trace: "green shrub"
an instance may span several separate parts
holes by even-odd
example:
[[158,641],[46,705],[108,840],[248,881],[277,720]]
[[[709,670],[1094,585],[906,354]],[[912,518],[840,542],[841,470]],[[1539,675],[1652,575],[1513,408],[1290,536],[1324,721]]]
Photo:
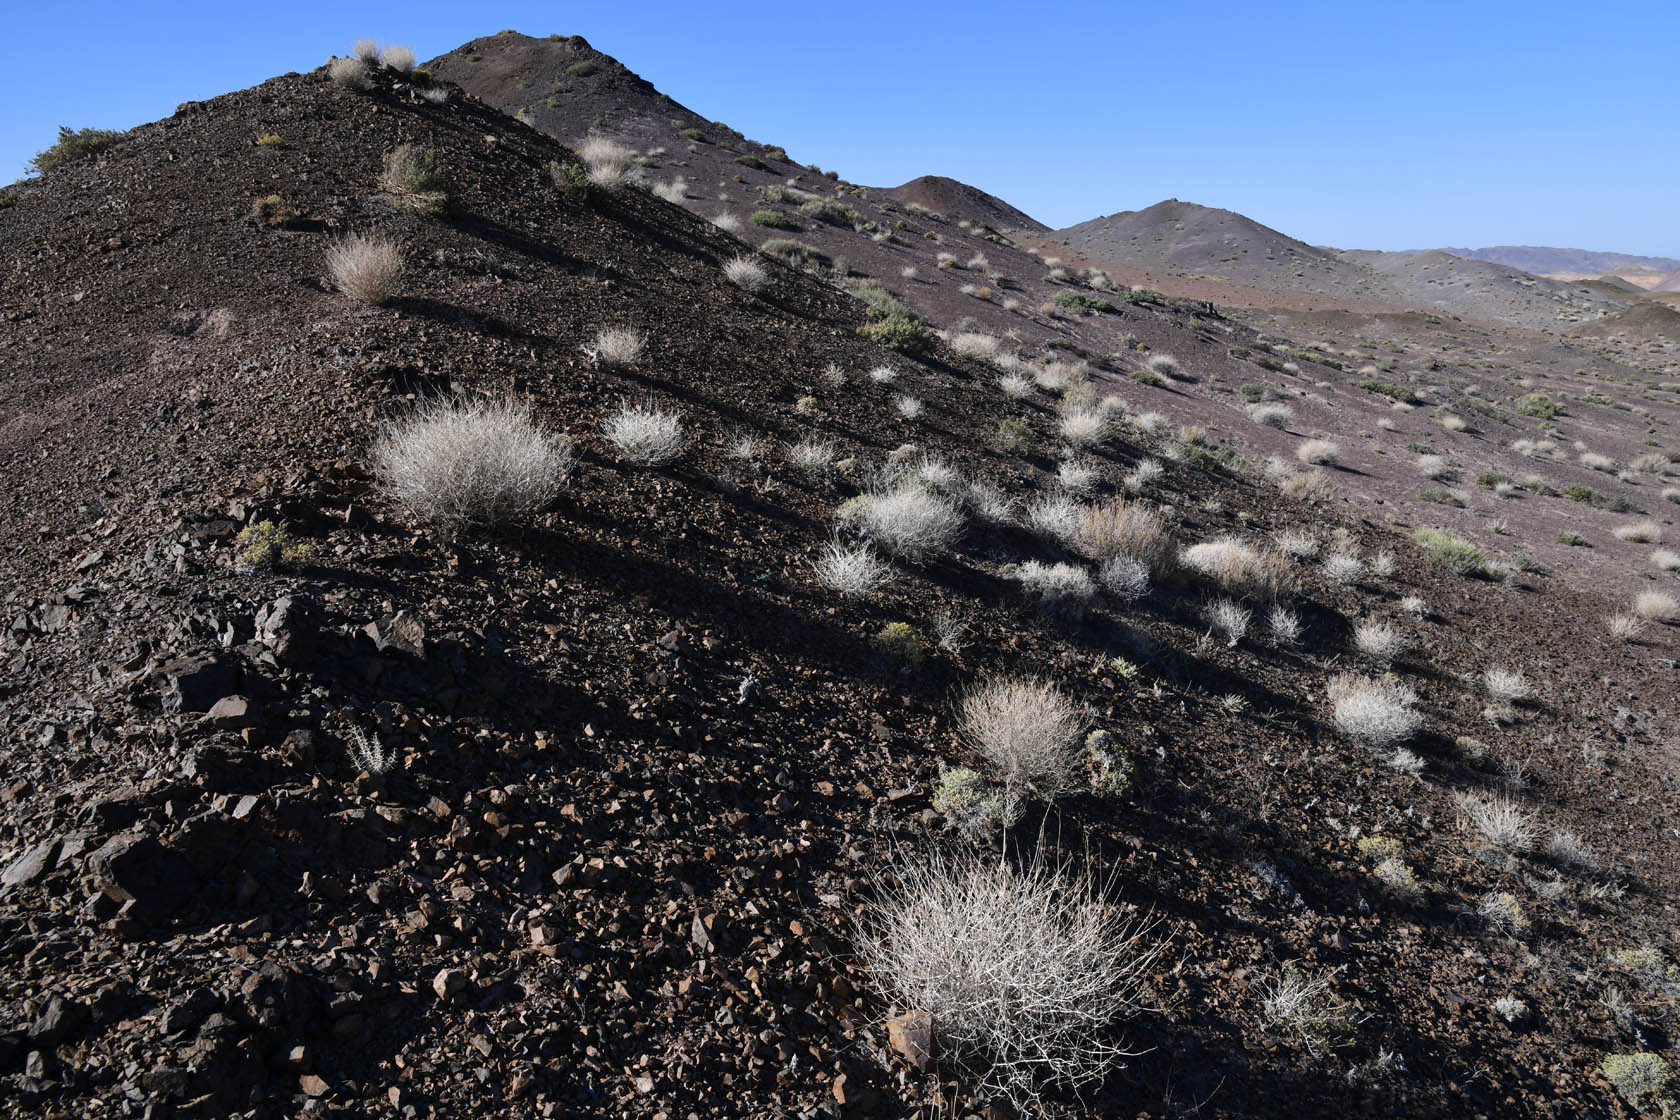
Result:
[[1111,312],[1115,310],[1113,305],[1104,300],[1070,289],[1062,289],[1055,298],[1056,305],[1066,310],[1082,313]]
[[77,131],[62,125],[58,131],[58,140],[54,145],[38,153],[31,161],[31,166],[34,171],[45,173],[77,161],[90,158],[127,138],[127,133],[123,131],[88,128]]
[[1451,506],[1455,508],[1466,508],[1466,503],[1452,491],[1439,488],[1427,488],[1419,491],[1417,496],[1421,500]]
[[933,784],[931,800],[932,808],[946,818],[951,828],[970,836],[982,835],[1010,822],[1004,788],[986,781],[978,772],[966,767],[944,768],[942,763],[939,777]]
[[762,227],[789,230],[800,228],[798,224],[783,212],[771,209],[761,209],[753,212],[749,220],[754,224]]
[[1414,391],[1407,387],[1373,380],[1364,380],[1353,383],[1354,387],[1386,396],[1398,401],[1409,404],[1420,404],[1420,399]]
[[258,137],[256,143],[259,147],[270,148],[279,148],[283,147],[285,143],[284,139],[279,134],[267,133]]
[[1468,540],[1446,531],[1437,529],[1418,529],[1413,533],[1414,541],[1423,547],[1429,561],[1462,575],[1478,577],[1486,577],[1490,574],[1485,554]]
[[297,211],[281,195],[273,194],[254,201],[251,210],[251,217],[262,225],[273,228],[283,228],[295,222],[298,217]]
[[1115,293],[1124,301],[1131,304],[1156,303],[1160,302],[1163,298],[1159,292],[1144,288],[1126,288]]
[[1562,495],[1574,501],[1592,505],[1593,507],[1621,513],[1638,512],[1638,507],[1626,498],[1601,492],[1585,484],[1576,483],[1565,486],[1562,490]]
[[920,666],[925,658],[925,645],[915,629],[905,622],[893,622],[883,627],[871,641],[878,652],[912,667]]
[[778,145],[768,145],[761,150],[764,157],[782,162],[790,162],[789,158],[784,148]]
[[269,519],[246,527],[236,538],[236,567],[252,571],[303,568],[313,562],[315,551],[312,545],[295,541],[290,535]]
[[382,189],[394,196],[398,208],[416,216],[440,219],[449,209],[448,181],[439,164],[436,152],[430,148],[404,143],[387,154],[379,184]]
[[1674,1074],[1668,1062],[1654,1052],[1610,1055],[1600,1067],[1605,1078],[1635,1111],[1645,1111],[1653,1107],[1666,1119],[1680,1111],[1680,1101],[1676,1100]]
[[1036,439],[1032,429],[1024,420],[1008,418],[999,422],[995,434],[996,443],[1002,450],[1017,454],[1030,454],[1036,446]]
[[547,165],[547,169],[558,192],[564,199],[575,204],[586,204],[595,197],[595,188],[589,177],[587,170],[576,161],[567,161],[563,163],[551,160]]
[[1258,383],[1244,383],[1239,387],[1239,391],[1246,401],[1250,403],[1259,403],[1269,400],[1276,399],[1279,395],[1275,390],[1268,386]]
[[1164,387],[1166,384],[1165,380],[1153,372],[1145,368],[1138,368],[1129,371],[1128,376],[1135,382],[1152,387]]
[[709,142],[703,130],[695,127],[688,127],[680,130],[679,134],[692,141],[699,142]]
[[812,246],[794,239],[776,238],[766,241],[760,250],[766,255],[774,257],[796,267],[805,268],[819,267],[829,260],[826,254]]
[[1477,485],[1481,488],[1491,490],[1501,483],[1509,483],[1511,480],[1509,476],[1498,472],[1482,472],[1477,475]]
[[832,199],[812,198],[803,202],[800,207],[801,213],[831,225],[846,226],[854,226],[862,224],[864,220],[857,210],[849,205]]
[[756,170],[765,171],[771,170],[768,165],[756,155],[748,153],[736,156],[734,163]]
[[586,59],[574,63],[568,66],[564,72],[570,77],[577,78],[589,77],[599,69],[599,62],[594,59]]
[[937,336],[918,317],[907,311],[882,315],[871,313],[870,321],[858,328],[858,333],[868,339],[903,353],[912,354],[926,354],[936,346]]
[[1555,538],[1557,542],[1573,547],[1592,547],[1587,539],[1576,533],[1568,531],[1559,531]]
[[1543,391],[1535,391],[1519,397],[1514,402],[1515,409],[1520,414],[1546,420],[1554,418],[1561,409],[1550,395]]
[[1284,363],[1270,356],[1263,354],[1256,354],[1252,360],[1258,366],[1269,371],[1281,373],[1285,372]]
[[[842,285],[845,291],[862,301],[877,315],[910,314],[909,309],[881,284],[878,279],[871,277],[859,277],[846,280]],[[839,271],[840,261],[836,260],[835,270]]]

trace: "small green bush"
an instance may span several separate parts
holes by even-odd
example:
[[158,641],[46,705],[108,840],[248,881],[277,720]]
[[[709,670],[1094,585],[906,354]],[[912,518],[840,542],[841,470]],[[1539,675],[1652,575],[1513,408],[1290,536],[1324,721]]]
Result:
[[1519,397],[1514,402],[1515,409],[1520,414],[1546,420],[1553,419],[1561,409],[1549,394],[1543,391],[1535,391]]
[[576,161],[567,161],[563,163],[551,160],[547,165],[547,169],[558,192],[564,199],[575,204],[586,204],[594,198],[596,189],[590,179],[587,170]]
[[1166,383],[1162,377],[1145,368],[1139,368],[1129,371],[1128,377],[1139,384],[1152,387],[1165,387]]
[[1079,313],[1111,312],[1115,310],[1112,304],[1105,300],[1070,289],[1062,289],[1055,298],[1056,304],[1063,309]]
[[252,204],[251,217],[262,225],[273,228],[283,228],[297,221],[298,213],[281,195],[273,194],[257,200]]
[[999,421],[994,439],[1001,450],[1016,454],[1030,454],[1036,446],[1036,440],[1032,428],[1024,420],[1010,418]]
[[796,267],[805,268],[818,267],[828,262],[828,256],[814,247],[798,240],[783,238],[776,238],[765,241],[760,251]]
[[756,170],[765,171],[770,170],[769,166],[759,157],[750,153],[746,153],[736,157],[734,163]]
[[871,314],[870,321],[858,328],[858,333],[866,338],[900,352],[910,354],[924,354],[933,350],[937,342],[937,337],[925,323],[907,310],[884,315]]
[[1419,491],[1417,496],[1421,500],[1449,506],[1456,508],[1466,508],[1466,503],[1457,495],[1450,490],[1438,488],[1427,488]]
[[1482,472],[1477,475],[1477,485],[1481,488],[1491,490],[1502,483],[1507,483],[1511,481],[1510,476],[1497,472]]
[[1429,561],[1462,575],[1480,577],[1486,577],[1490,575],[1485,554],[1468,540],[1442,529],[1417,529],[1413,535],[1415,542],[1423,547]]
[[679,134],[692,141],[699,142],[709,142],[703,130],[695,127],[688,127],[680,130]]
[[790,162],[789,158],[784,148],[778,145],[768,145],[761,150],[764,157],[782,162]]
[[124,131],[87,128],[78,131],[62,125],[58,131],[58,140],[54,145],[38,153],[31,161],[32,170],[44,173],[54,170],[71,163],[90,158],[108,149],[126,138],[128,134]]
[[387,154],[382,175],[379,182],[381,188],[393,196],[399,209],[419,217],[441,218],[449,211],[448,183],[435,151],[427,147],[404,143]]
[[857,210],[849,205],[830,199],[813,198],[805,201],[800,207],[801,213],[828,224],[843,226],[854,226],[862,223],[863,219]]
[[791,230],[798,229],[799,225],[783,212],[771,209],[761,209],[753,212],[750,218],[752,224],[768,228]]
[[1668,1062],[1657,1054],[1648,1052],[1612,1055],[1606,1058],[1600,1068],[1605,1078],[1634,1110],[1642,1112],[1653,1106],[1665,1119],[1680,1112],[1680,1103],[1676,1099],[1674,1074]]
[[1568,531],[1560,531],[1555,538],[1557,542],[1572,547],[1591,547],[1590,541],[1576,533]]
[[236,538],[236,566],[252,571],[303,568],[313,562],[315,551],[312,545],[295,541],[290,535],[269,519],[245,527]]
[[931,800],[932,808],[946,818],[950,827],[968,836],[978,836],[993,831],[996,827],[1010,823],[1005,791],[1001,787],[986,781],[978,772],[966,767],[944,768],[942,763],[940,776],[933,785]]
[[594,59],[584,59],[568,66],[565,71],[569,77],[578,78],[588,77],[599,70],[599,62]]
[[1386,396],[1398,401],[1409,404],[1420,404],[1420,399],[1414,391],[1407,387],[1373,380],[1364,380],[1353,383],[1354,387]]
[[883,627],[871,641],[878,652],[912,667],[920,666],[925,658],[925,645],[915,629],[905,622],[893,622]]

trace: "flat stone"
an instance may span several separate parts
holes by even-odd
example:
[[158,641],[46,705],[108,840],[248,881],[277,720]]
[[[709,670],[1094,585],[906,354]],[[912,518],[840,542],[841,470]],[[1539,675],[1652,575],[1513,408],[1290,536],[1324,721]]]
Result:
[[254,705],[244,696],[226,696],[216,702],[205,717],[217,729],[234,730],[259,726],[261,722]]
[[933,1018],[925,1012],[913,1011],[899,1015],[887,1022],[889,1042],[895,1051],[913,1063],[918,1070],[925,1070],[934,1059]]
[[31,884],[52,868],[61,840],[55,838],[30,848],[10,864],[0,876],[0,884],[8,889]]

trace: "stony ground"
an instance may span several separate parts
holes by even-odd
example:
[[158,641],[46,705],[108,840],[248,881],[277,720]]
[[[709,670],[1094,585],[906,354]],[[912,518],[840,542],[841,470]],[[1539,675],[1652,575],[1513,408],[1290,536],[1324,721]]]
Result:
[[[1016,526],[972,524],[955,552],[854,603],[825,591],[808,567],[864,473],[906,443],[1022,500],[1052,489],[1055,397],[1005,398],[992,367],[942,344],[913,358],[860,339],[863,308],[823,279],[771,262],[772,286],[749,296],[719,274],[742,244],[697,216],[634,188],[567,202],[544,167],[571,154],[543,134],[460,95],[435,105],[398,79],[355,93],[314,71],[182,109],[97,158],[25,184],[0,218],[5,336],[0,443],[11,486],[0,520],[5,776],[0,796],[0,1098],[24,1115],[970,1115],[989,1104],[893,1050],[885,1003],[853,955],[857,924],[896,862],[963,846],[930,803],[940,766],[973,761],[952,730],[955,697],[988,673],[1041,672],[1071,694],[1134,764],[1131,786],[1034,805],[1008,839],[1020,855],[1055,847],[1112,874],[1117,908],[1154,918],[1165,950],[1147,978],[1150,1009],[1123,1027],[1136,1058],[1083,1100],[1050,1095],[1054,1115],[1621,1115],[1598,1068],[1609,1053],[1672,1049],[1676,628],[1653,623],[1634,644],[1612,642],[1601,619],[1626,604],[1625,587],[1532,572],[1501,586],[1431,566],[1350,469],[1328,505],[1297,505],[1241,459],[1139,424],[1087,455],[1106,495],[1146,456],[1167,468],[1143,493],[1185,541],[1300,528],[1396,567],[1346,586],[1298,564],[1304,645],[1207,643],[1201,578],[1065,618],[1026,600],[1011,565],[1074,558]],[[532,521],[501,533],[457,535],[407,522],[373,485],[367,451],[380,422],[440,393],[516,398],[577,441],[580,461],[564,495]],[[1132,350],[1107,345],[1108,317],[1025,316],[1009,344],[1025,361],[1089,350],[1097,386],[1143,414],[1255,377],[1256,331],[1213,311],[1158,299],[1116,308]],[[1347,637],[1365,619],[1394,621],[1412,642],[1393,670],[1421,695],[1423,776],[1407,776],[1339,736],[1326,718],[1328,677],[1361,664]],[[1492,790],[1516,796],[1546,832],[1569,828],[1598,854],[1590,873],[1482,849],[1453,795]],[[409,265],[401,297],[361,310],[323,282],[321,256],[332,234],[377,228],[403,239]],[[1293,1034],[1263,1013],[1265,987],[1288,961],[1328,976],[1354,1027],[1335,1047]],[[630,469],[597,430],[625,399],[679,408],[691,443],[671,468]],[[404,215],[376,187],[383,154],[404,141],[432,146],[453,183],[446,221]],[[315,561],[295,573],[242,571],[232,542],[242,527],[270,518],[315,547]],[[1496,664],[1522,669],[1540,690],[1508,723],[1488,724],[1478,677]],[[581,351],[601,324],[639,327],[649,347],[630,369],[598,369]],[[1377,833],[1399,842],[1422,890],[1387,891],[1357,841]],[[801,474],[781,448],[814,434],[860,466]],[[1190,377],[1159,389],[1123,375],[1170,346]],[[1521,899],[1527,930],[1493,929],[1476,904],[1499,890]],[[902,621],[928,642],[919,663],[884,652],[873,638]],[[292,229],[261,228],[248,208],[278,192],[301,212]],[[993,437],[1003,419],[1026,421],[1040,450],[1004,452]],[[374,734],[395,764],[381,776],[352,747]],[[755,463],[728,454],[740,434],[764,437]],[[965,640],[934,645],[940,617],[955,619]]]

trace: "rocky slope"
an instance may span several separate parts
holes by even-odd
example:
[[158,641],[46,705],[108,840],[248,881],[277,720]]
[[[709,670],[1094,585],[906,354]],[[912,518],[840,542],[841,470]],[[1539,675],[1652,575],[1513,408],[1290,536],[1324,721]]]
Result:
[[[952,697],[987,674],[1037,672],[1057,682],[1128,762],[1132,777],[1035,805],[1008,837],[1018,854],[1058,847],[1111,873],[1115,907],[1156,916],[1163,953],[1146,975],[1149,1009],[1124,1027],[1137,1057],[1083,1099],[1048,1096],[1055,1115],[1615,1115],[1624,1108],[1598,1070],[1606,1054],[1665,1046],[1675,873],[1674,627],[1652,623],[1637,644],[1613,643],[1599,620],[1627,598],[1532,571],[1499,586],[1431,566],[1403,532],[1426,521],[1365,495],[1368,452],[1349,447],[1338,496],[1305,507],[1212,437],[1149,419],[1228,415],[1234,383],[1261,382],[1352,427],[1373,393],[1201,306],[1119,297],[1033,269],[1033,291],[1116,300],[1110,311],[1007,311],[942,279],[924,307],[969,305],[1016,328],[996,349],[1050,385],[1048,360],[1089,351],[1092,391],[1126,400],[1133,423],[1079,455],[1102,498],[1136,490],[1184,542],[1301,529],[1373,561],[1354,584],[1296,564],[1304,643],[1203,640],[1213,584],[1199,576],[1073,613],[1046,611],[1021,589],[1019,564],[1086,561],[1012,519],[970,519],[955,550],[854,601],[815,581],[809,563],[836,532],[836,509],[902,446],[1022,502],[1055,495],[1062,462],[1055,395],[1004,396],[994,381],[1009,362],[953,335],[910,355],[859,336],[868,314],[835,272],[765,261],[771,283],[753,295],[724,280],[720,266],[749,247],[684,208],[636,188],[561,193],[548,169],[576,158],[557,141],[456,91],[382,74],[363,92],[311,72],[182,108],[98,156],[21,185],[1,217],[5,505],[0,520],[5,775],[0,795],[0,1101],[25,1115],[902,1115],[993,1107],[911,1062],[885,1025],[894,1014],[854,956],[856,930],[897,861],[963,845],[931,800],[943,766],[976,761],[953,730]],[[408,520],[373,481],[367,448],[383,422],[435,397],[515,399],[577,444],[565,494],[529,522],[460,535]],[[1358,621],[1399,625],[1411,642],[1392,670],[1419,692],[1421,777],[1391,768],[1332,729],[1324,695]],[[1463,824],[1453,794],[1501,792],[1598,853],[1590,870],[1535,850],[1488,851]],[[408,266],[400,295],[380,309],[355,306],[322,280],[323,250],[348,230],[400,238]],[[599,433],[621,401],[651,401],[682,413],[688,449],[664,469],[632,468]],[[1265,995],[1287,961],[1323,976],[1350,1009],[1330,1046],[1267,1015]],[[430,148],[450,185],[447,214],[417,218],[379,187],[383,157],[403,143]],[[299,571],[247,570],[234,537],[269,519],[315,549]],[[1479,674],[1503,664],[1541,685],[1533,701],[1488,724]],[[984,230],[876,208],[867,219],[930,245],[988,241]],[[1402,846],[1418,890],[1386,889],[1360,840],[1378,832]],[[615,370],[586,354],[602,325],[641,330],[645,356]],[[1151,386],[1124,377],[1170,346],[1184,376]],[[784,448],[813,438],[834,445],[828,468],[796,470]],[[252,202],[278,193],[298,214],[282,228],[252,220]],[[1480,899],[1519,898],[1526,927],[1490,926]],[[895,623],[921,636],[919,657],[879,640]],[[998,445],[1002,422],[1024,424],[1031,444]],[[1648,409],[1666,439],[1672,401]]]

